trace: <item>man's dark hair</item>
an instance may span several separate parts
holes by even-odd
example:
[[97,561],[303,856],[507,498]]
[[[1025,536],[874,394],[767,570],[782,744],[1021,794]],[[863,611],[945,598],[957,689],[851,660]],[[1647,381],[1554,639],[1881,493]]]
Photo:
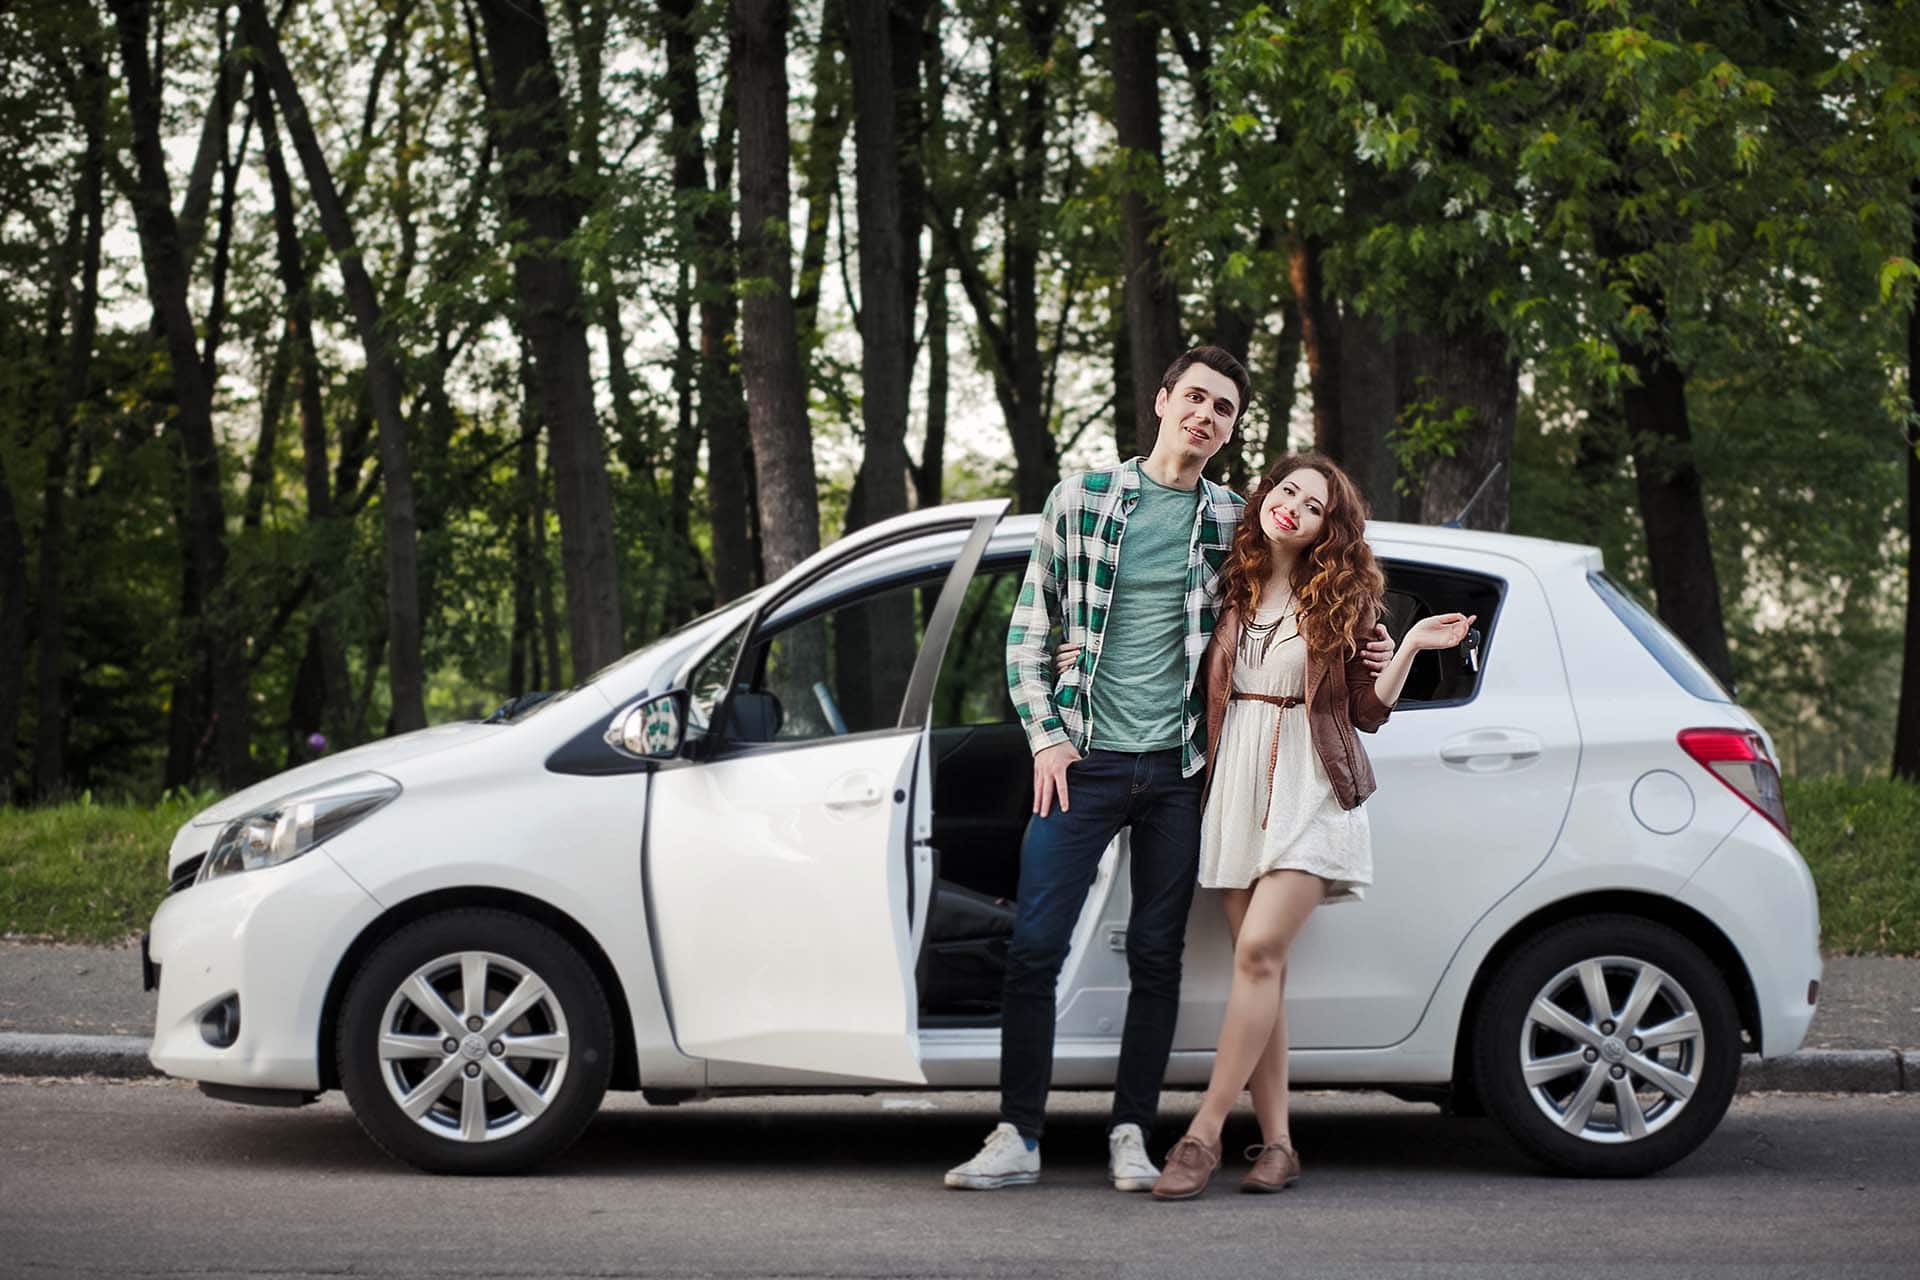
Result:
[[1169,365],[1160,382],[1160,388],[1170,392],[1183,374],[1195,364],[1200,364],[1226,377],[1233,382],[1239,395],[1239,407],[1234,421],[1236,425],[1246,414],[1251,394],[1251,381],[1249,373],[1239,359],[1221,346],[1206,345],[1190,349],[1178,357]]

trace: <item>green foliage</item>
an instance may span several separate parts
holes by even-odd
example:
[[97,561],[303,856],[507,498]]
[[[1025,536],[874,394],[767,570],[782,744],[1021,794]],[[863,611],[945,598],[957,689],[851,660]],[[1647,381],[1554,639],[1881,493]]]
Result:
[[90,791],[71,803],[31,809],[0,809],[0,932],[68,942],[116,943],[144,927],[166,892],[166,855],[177,827],[212,800],[210,795],[173,793],[154,806],[125,803],[94,803]]
[[1883,779],[1860,781],[1829,777],[1785,780],[1785,799],[1795,842],[1812,871],[1820,902],[1822,950],[1834,953],[1920,956],[1920,837],[1920,785]]
[[[165,894],[165,855],[177,826],[214,800],[212,793],[172,793],[152,805],[95,802],[90,792],[60,806],[0,810],[0,933],[91,943],[114,943],[143,928]],[[1784,782],[1793,838],[1812,870],[1821,903],[1823,948],[1834,953],[1920,955],[1920,786],[1881,779],[1789,778]],[[990,700],[975,707],[970,688],[994,672],[983,665],[973,678],[941,681],[943,714],[957,723],[997,717]],[[992,646],[971,646],[967,652],[986,654]]]

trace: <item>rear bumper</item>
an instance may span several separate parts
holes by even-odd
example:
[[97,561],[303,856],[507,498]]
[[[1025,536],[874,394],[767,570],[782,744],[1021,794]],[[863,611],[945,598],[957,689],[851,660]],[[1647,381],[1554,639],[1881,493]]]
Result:
[[[235,874],[178,892],[165,900],[154,918],[142,963],[153,967],[159,990],[150,1062],[165,1074],[194,1081],[248,1088],[312,1091],[319,1089],[318,1032],[324,997],[338,960],[356,936],[379,914],[379,906],[321,849],[278,867]],[[201,1034],[202,1015],[232,995],[239,1001],[239,1033],[230,1046],[216,1047]]]
[[1788,839],[1759,814],[1748,813],[1681,890],[1677,897],[1720,925],[1739,952],[1753,986],[1760,1024],[1757,1037],[1763,1059],[1794,1053],[1803,1042],[1816,1010],[1812,987],[1822,976],[1817,893],[1806,864]]

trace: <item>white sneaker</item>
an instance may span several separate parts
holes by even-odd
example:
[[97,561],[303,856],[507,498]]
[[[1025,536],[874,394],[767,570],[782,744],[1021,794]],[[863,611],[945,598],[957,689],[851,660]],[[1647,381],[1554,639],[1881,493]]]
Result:
[[1013,1125],[1003,1122],[995,1128],[976,1157],[947,1172],[944,1183],[948,1188],[982,1190],[1037,1183],[1040,1170],[1040,1158],[1037,1145],[1031,1148]]
[[1151,1191],[1161,1173],[1148,1157],[1141,1128],[1136,1124],[1128,1123],[1114,1127],[1109,1134],[1109,1175],[1114,1189],[1125,1192]]

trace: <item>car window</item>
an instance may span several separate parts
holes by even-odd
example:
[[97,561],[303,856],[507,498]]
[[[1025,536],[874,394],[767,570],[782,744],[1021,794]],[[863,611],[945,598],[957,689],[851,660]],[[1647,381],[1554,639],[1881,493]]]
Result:
[[1008,565],[983,567],[970,581],[943,661],[934,696],[931,723],[934,728],[1012,723],[1018,721],[1007,686],[1005,643],[1010,618],[1021,584],[1025,561]]
[[1395,710],[1464,702],[1474,698],[1481,678],[1493,656],[1493,637],[1504,586],[1498,579],[1416,563],[1385,560],[1381,564],[1387,578],[1384,624],[1398,646],[1414,623],[1428,616],[1453,612],[1476,615],[1475,629],[1480,633],[1479,665],[1476,671],[1463,648],[1424,651],[1416,656]]
[[1604,602],[1667,673],[1688,692],[1704,700],[1723,703],[1732,702],[1732,695],[1681,640],[1610,577],[1598,573],[1589,575],[1589,583]]
[[695,667],[689,679],[688,736],[700,736],[709,728],[714,709],[725,689],[746,634],[749,618],[736,628]]
[[742,701],[744,714],[729,717],[728,737],[748,741],[801,741],[890,728],[898,723],[901,705],[920,647],[926,613],[941,588],[937,578],[930,583],[908,582],[833,605],[791,623],[757,643],[743,676],[748,693],[763,696]]

